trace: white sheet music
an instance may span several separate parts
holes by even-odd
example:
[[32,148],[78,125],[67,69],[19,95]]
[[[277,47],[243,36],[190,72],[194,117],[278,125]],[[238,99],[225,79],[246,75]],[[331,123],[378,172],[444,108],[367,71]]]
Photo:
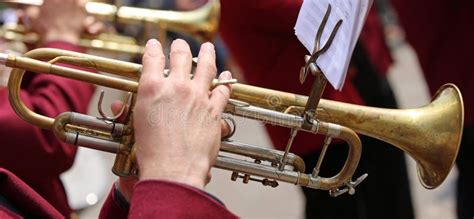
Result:
[[328,80],[335,89],[341,90],[344,84],[345,79],[351,56],[371,5],[374,0],[304,0],[295,28],[295,32],[298,38],[311,54],[313,52],[315,44],[315,37],[320,24],[325,14],[329,4],[333,7],[327,23],[324,29],[321,40],[321,48],[325,44],[329,37],[337,22],[341,19],[344,20],[335,37],[333,42],[327,51],[320,56],[316,62],[319,67],[324,73]]

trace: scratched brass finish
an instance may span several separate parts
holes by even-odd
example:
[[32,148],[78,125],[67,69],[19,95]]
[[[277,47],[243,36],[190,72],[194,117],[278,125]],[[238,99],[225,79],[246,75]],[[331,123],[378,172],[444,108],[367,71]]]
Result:
[[[373,108],[321,99],[313,126],[308,130],[302,128],[304,122],[300,113],[293,114],[285,113],[303,110],[307,100],[305,96],[241,84],[233,84],[231,98],[226,108],[226,112],[272,124],[342,139],[349,144],[349,155],[344,166],[339,173],[329,179],[310,174],[304,174],[304,164],[298,156],[291,154],[286,158],[290,168],[279,170],[276,166],[283,156],[282,152],[231,141],[222,141],[221,151],[216,162],[216,167],[244,174],[244,182],[250,180],[258,181],[253,176],[263,177],[262,184],[276,186],[276,180],[338,193],[340,187],[349,183],[360,159],[361,143],[355,132],[374,137],[390,143],[408,153],[417,161],[420,179],[425,187],[430,189],[439,186],[450,171],[458,151],[463,127],[463,104],[461,94],[455,85],[449,84],[443,86],[433,99],[432,103],[422,108],[401,110]],[[117,175],[129,175],[134,171],[132,114],[134,101],[132,99],[130,118],[124,124],[115,123],[112,130],[103,120],[70,112],[64,113],[54,119],[37,114],[27,108],[20,98],[20,84],[25,70],[52,74],[131,92],[136,94],[141,65],[72,52],[53,49],[38,49],[26,53],[24,57],[6,56],[0,62],[14,68],[9,81],[10,101],[14,109],[20,117],[30,123],[46,129],[51,129],[59,139],[71,143],[71,138],[76,140],[73,144],[93,148],[118,154],[113,170]],[[92,73],[60,66],[53,63],[64,63],[93,69],[122,77],[121,78]],[[225,156],[227,152],[256,159],[254,163]],[[262,165],[260,161],[268,161],[272,165]],[[82,121],[83,126],[73,121]],[[233,179],[240,176],[233,174]]]

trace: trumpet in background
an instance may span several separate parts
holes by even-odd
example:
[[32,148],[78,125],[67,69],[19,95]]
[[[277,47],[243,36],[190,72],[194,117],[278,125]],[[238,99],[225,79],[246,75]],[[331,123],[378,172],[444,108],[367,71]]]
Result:
[[[207,41],[212,41],[216,34],[218,29],[220,13],[220,5],[219,0],[210,0],[208,3],[199,8],[192,11],[181,12],[165,10],[161,10],[131,7],[126,6],[116,7],[118,6],[97,2],[87,2],[86,9],[89,14],[103,21],[121,24],[134,24],[143,25],[148,33],[150,28],[155,28],[159,30],[158,34],[158,38],[161,42],[165,41],[168,31],[173,31],[189,35],[202,42]],[[80,46],[92,49],[131,54],[142,54],[144,49],[136,40],[130,37],[121,36],[113,34],[101,34],[96,36],[84,35],[80,42]],[[37,43],[39,39],[37,35],[29,32],[22,26],[14,24],[8,24],[3,26],[0,32],[0,38],[32,44]],[[38,6],[42,4],[43,0],[5,0],[4,3]]]

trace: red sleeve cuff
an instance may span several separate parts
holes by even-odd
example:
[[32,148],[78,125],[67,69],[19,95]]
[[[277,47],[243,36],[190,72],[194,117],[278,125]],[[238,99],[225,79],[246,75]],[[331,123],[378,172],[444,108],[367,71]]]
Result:
[[136,184],[132,199],[129,217],[158,218],[187,218],[191,217],[196,218],[238,218],[229,211],[218,201],[201,190],[187,185],[161,180],[144,180]]

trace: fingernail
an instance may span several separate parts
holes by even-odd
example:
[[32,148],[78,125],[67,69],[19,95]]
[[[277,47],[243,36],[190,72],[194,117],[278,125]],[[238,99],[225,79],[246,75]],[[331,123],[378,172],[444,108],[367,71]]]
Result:
[[160,53],[159,51],[161,47],[159,45],[161,44],[155,39],[149,39],[146,44],[146,48],[145,52],[144,57],[146,56],[157,57]]
[[187,42],[181,39],[176,39],[174,40],[173,40],[171,44],[174,45],[172,44],[181,43],[185,43]]
[[200,46],[203,48],[201,49],[212,50],[214,49],[214,45],[212,43],[208,42],[205,43],[201,45],[203,46]]
[[147,41],[146,46],[156,46],[159,42],[155,39],[151,39]]
[[232,79],[232,76],[230,71],[226,71],[222,72],[219,76],[219,80],[227,80]]

